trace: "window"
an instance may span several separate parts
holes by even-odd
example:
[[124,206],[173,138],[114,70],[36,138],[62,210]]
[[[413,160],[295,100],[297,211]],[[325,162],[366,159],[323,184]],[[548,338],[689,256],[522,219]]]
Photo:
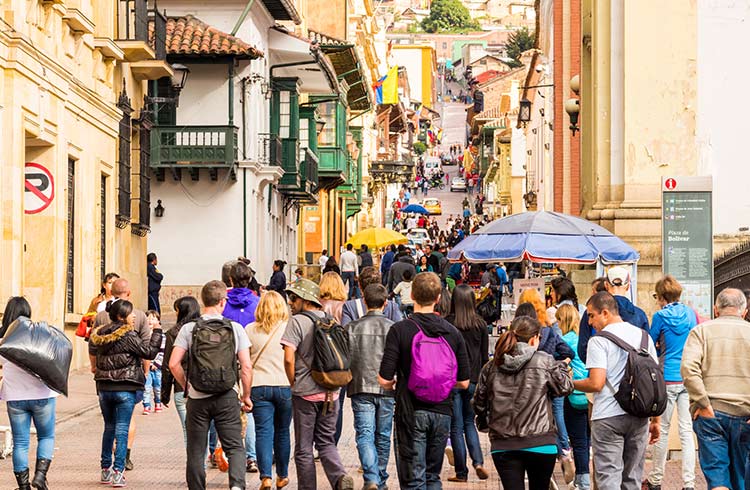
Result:
[[442,45],[442,49],[447,49],[447,42],[443,42]]
[[74,298],[74,269],[75,247],[75,161],[72,159],[68,159],[67,190],[67,252],[66,275],[66,311],[73,314],[75,305]]
[[138,150],[139,159],[138,174],[139,192],[138,203],[138,225],[131,228],[132,233],[141,236],[145,236],[150,230],[150,136],[152,124],[149,113],[145,111],[141,111],[141,115],[136,121],[138,128],[139,147]]
[[290,91],[279,91],[280,103],[279,107],[280,121],[280,132],[279,136],[282,138],[290,138],[291,105],[290,100]]
[[106,233],[107,229],[106,225],[107,219],[107,175],[101,175],[100,192],[100,272],[101,280],[103,281],[106,274]]
[[336,133],[336,102],[326,102],[318,106],[321,118],[325,121],[325,125],[319,137],[318,144],[322,146],[334,146],[337,144]]
[[130,160],[131,154],[131,135],[132,127],[130,115],[133,111],[130,101],[124,89],[119,97],[117,106],[122,111],[123,115],[119,123],[118,146],[118,212],[116,218],[118,228],[124,228],[130,223],[131,217],[131,204],[130,200],[131,172]]
[[300,155],[300,161],[303,161],[305,158],[305,149],[310,147],[309,126],[310,120],[303,116],[300,120],[300,135],[299,139]]

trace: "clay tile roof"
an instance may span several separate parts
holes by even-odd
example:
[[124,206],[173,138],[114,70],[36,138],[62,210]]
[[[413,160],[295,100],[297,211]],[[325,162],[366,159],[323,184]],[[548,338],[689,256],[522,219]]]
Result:
[[[246,58],[255,59],[263,56],[262,51],[238,38],[209,25],[192,15],[177,17],[171,17],[167,18],[166,39],[167,53],[171,55],[206,56],[233,56],[239,58]],[[150,25],[151,36],[153,36],[153,21]]]
[[488,70],[474,77],[479,84],[482,84],[502,74],[500,71],[494,70]]

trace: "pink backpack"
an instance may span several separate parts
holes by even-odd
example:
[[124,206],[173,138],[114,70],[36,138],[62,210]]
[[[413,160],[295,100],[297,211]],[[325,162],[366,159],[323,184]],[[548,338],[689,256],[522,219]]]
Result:
[[414,320],[410,319],[418,328],[418,332],[413,338],[411,351],[412,361],[408,384],[408,388],[418,400],[429,403],[439,403],[445,401],[449,396],[457,381],[457,361],[454,351],[446,340],[442,336],[434,337],[427,336],[420,325]]

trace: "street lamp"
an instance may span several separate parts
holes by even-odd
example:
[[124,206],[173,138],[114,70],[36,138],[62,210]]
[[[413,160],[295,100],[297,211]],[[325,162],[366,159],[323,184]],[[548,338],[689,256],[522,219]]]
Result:
[[570,98],[566,101],[565,105],[565,109],[569,116],[571,122],[570,129],[574,135],[579,130],[578,123],[578,119],[580,110],[579,99]]
[[188,67],[182,64],[177,63],[172,65],[171,64],[174,74],[171,78],[171,83],[172,87],[178,94],[184,87],[186,83],[190,71]]
[[162,205],[162,201],[161,200],[157,200],[157,205],[154,209],[155,218],[156,217],[160,218],[163,217],[165,209]]
[[525,125],[531,120],[531,102],[526,97],[519,102],[519,113],[518,120]]
[[326,122],[325,120],[321,118],[322,119],[316,119],[315,123],[316,125],[316,129],[318,134],[322,133],[323,130],[325,126]]

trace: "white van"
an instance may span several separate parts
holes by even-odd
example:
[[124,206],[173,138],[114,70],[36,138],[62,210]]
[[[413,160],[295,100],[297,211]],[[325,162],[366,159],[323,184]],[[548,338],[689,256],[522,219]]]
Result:
[[433,157],[431,156],[424,159],[424,173],[427,178],[429,178],[433,175],[442,171],[442,165],[440,157]]

